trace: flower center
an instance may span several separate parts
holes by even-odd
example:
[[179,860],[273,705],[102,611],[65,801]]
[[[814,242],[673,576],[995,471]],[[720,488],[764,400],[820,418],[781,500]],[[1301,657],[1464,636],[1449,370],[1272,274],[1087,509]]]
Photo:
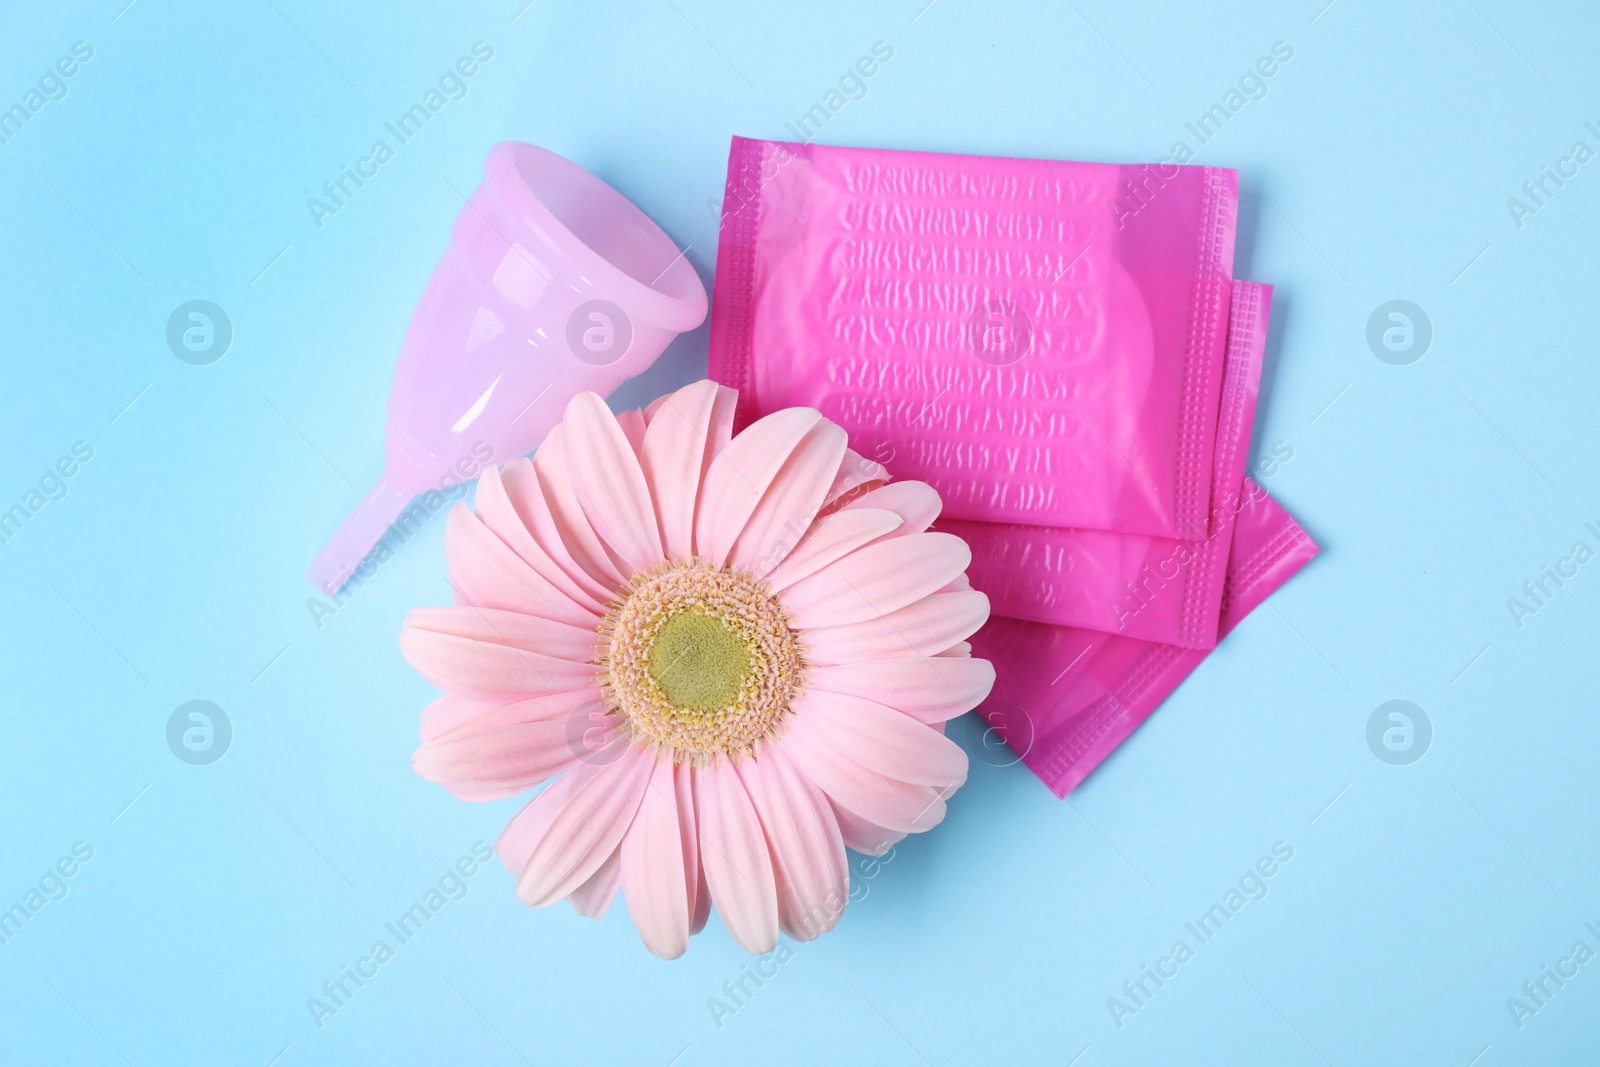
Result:
[[636,575],[600,627],[609,637],[597,662],[603,671],[602,690],[611,706],[624,716],[638,743],[654,742],[673,759],[707,763],[721,755],[736,760],[753,752],[756,741],[780,734],[805,671],[799,645],[778,602],[757,577],[736,569],[721,569],[699,560],[670,562]]

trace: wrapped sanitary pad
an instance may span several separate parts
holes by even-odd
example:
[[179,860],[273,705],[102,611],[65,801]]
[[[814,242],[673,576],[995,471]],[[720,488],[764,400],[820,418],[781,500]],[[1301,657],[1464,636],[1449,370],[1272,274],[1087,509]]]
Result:
[[788,406],[813,406],[848,430],[856,450],[890,463],[897,478],[926,480],[941,493],[946,517],[1193,539],[1207,529],[1230,297],[1238,179],[1234,170],[1156,164],[1131,166],[832,147],[735,138],[731,148],[718,255],[710,347],[710,376],[739,390],[743,421]]
[[1233,292],[1223,386],[1213,458],[1210,513],[1208,527],[1185,540],[1089,530],[941,519],[937,528],[961,536],[973,550],[968,575],[974,587],[988,594],[995,615],[1093,629],[1205,651],[1216,645],[1223,587],[1235,517],[1243,506],[1242,487],[1259,386],[1272,291],[1269,285],[1237,280]]
[[[1203,661],[1207,652],[1091,630],[994,617],[970,639],[974,655],[989,659],[995,666],[998,681],[980,713],[1057,796],[1066,796]],[[1246,478],[1243,504],[1232,526],[1232,545],[1221,602],[1220,631],[1225,635],[1318,552],[1317,546],[1299,525],[1254,482]]]

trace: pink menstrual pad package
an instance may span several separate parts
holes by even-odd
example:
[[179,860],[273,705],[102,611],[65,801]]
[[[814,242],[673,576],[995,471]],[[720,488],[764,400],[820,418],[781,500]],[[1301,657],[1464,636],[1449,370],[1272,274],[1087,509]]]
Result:
[[731,148],[718,253],[710,345],[710,377],[739,390],[742,421],[788,406],[813,406],[849,431],[855,449],[889,464],[897,477],[927,481],[940,492],[946,518],[1111,531],[1181,539],[1206,528],[1231,288],[1237,201],[1237,172],[1214,167],[1133,166],[832,147],[734,138]]
[[[1206,652],[1087,629],[1052,625],[994,616],[971,640],[974,655],[993,661],[998,682],[979,713],[1057,796],[1066,796],[1204,660]],[[1221,602],[1220,629],[1224,636],[1318,552],[1317,546],[1299,525],[1253,481],[1245,479],[1244,503],[1232,525],[1232,545]]]
[[1209,525],[1191,540],[1099,531],[941,519],[937,528],[964,538],[974,554],[968,573],[973,586],[988,595],[995,615],[1090,629],[1203,650],[1216,646],[1221,602],[1234,518],[1243,505],[1242,484],[1259,389],[1271,300],[1271,286],[1238,280],[1233,287],[1223,383],[1213,458]]

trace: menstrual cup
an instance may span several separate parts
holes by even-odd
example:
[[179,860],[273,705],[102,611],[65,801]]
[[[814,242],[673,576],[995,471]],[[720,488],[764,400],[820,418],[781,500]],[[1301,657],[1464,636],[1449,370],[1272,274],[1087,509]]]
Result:
[[571,397],[586,389],[605,395],[652,364],[676,334],[698,327],[708,313],[705,287],[674,242],[639,209],[603,181],[559,155],[530,144],[504,141],[490,150],[483,180],[455,220],[449,244],[422,293],[401,348],[388,409],[385,471],[318,556],[306,575],[323,593],[336,593],[418,493],[452,487],[475,475],[489,460],[502,461],[531,452],[560,419]]

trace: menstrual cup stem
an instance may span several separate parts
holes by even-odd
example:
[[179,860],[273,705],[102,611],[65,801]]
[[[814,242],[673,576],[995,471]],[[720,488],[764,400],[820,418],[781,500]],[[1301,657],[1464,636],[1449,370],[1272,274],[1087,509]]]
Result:
[[344,585],[360,563],[375,546],[414,495],[392,487],[385,477],[380,477],[357,505],[339,529],[323,548],[307,572],[308,579],[326,595],[334,595]]

